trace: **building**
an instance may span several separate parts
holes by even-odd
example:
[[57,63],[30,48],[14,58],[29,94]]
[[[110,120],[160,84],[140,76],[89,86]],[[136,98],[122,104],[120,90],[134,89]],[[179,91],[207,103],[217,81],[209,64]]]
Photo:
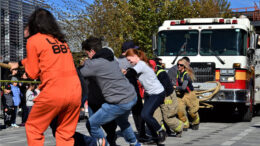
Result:
[[260,7],[259,9],[260,4],[260,2],[258,6],[257,3],[254,2],[254,6],[250,7],[233,8],[230,10],[232,10],[232,14],[233,16],[238,18],[239,16],[244,15],[250,19],[252,25],[254,25],[255,29],[258,34],[260,34]]
[[30,15],[35,9],[35,8],[44,6],[44,4],[43,0],[0,0],[0,5],[1,11],[0,15],[1,21],[0,30],[0,38],[1,42],[0,49],[0,61],[18,61],[26,57],[26,51],[25,47],[26,41],[23,36],[23,31],[24,27],[26,24]]

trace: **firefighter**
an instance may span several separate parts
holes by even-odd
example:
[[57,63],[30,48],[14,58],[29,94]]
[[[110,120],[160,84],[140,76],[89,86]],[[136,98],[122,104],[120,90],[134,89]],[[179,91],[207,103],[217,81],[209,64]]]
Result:
[[200,120],[198,112],[199,106],[199,101],[193,90],[194,90],[192,83],[192,82],[195,78],[195,77],[191,68],[189,65],[189,61],[188,63],[185,59],[180,59],[177,64],[178,70],[176,80],[176,86],[173,87],[176,89],[176,94],[178,98],[178,113],[177,113],[180,120],[184,122],[184,128],[188,128],[189,126],[189,122],[187,116],[186,109],[187,107],[187,111],[191,118],[192,119],[191,124],[191,128],[194,130],[198,130],[199,126]]
[[[157,66],[155,67],[155,71],[158,78],[161,83],[164,87],[166,93],[166,97],[163,104],[158,108],[156,110],[154,114],[155,119],[160,123],[163,127],[167,125],[170,129],[176,133],[176,137],[181,137],[184,125],[182,121],[177,118],[177,114],[178,106],[177,98],[173,88],[173,86],[168,76],[166,71],[164,70],[159,62],[157,62],[158,66],[157,64],[152,62],[154,60],[150,60],[150,63],[152,66]],[[164,121],[167,124],[165,125],[164,126]]]

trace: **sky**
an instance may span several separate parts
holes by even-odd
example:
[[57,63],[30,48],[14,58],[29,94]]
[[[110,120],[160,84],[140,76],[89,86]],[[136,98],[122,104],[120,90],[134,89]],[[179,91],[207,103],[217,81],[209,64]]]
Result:
[[[259,3],[260,0],[228,0],[231,4],[230,8],[234,8],[249,7],[253,7],[254,5],[254,3],[255,1],[260,8]],[[45,0],[48,2],[55,2],[57,4],[61,2],[63,0]],[[86,0],[90,3],[91,3],[95,0]],[[70,0],[72,1],[74,0]]]
[[234,8],[249,7],[253,7],[254,6],[254,2],[256,2],[259,7],[259,0],[229,0],[231,4],[230,8]]

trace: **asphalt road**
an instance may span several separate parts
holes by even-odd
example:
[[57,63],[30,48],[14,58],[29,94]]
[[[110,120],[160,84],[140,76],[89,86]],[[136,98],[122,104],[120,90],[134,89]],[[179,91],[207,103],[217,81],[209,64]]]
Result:
[[[254,117],[251,122],[238,122],[228,119],[225,121],[224,119],[220,120],[214,119],[206,119],[211,116],[204,115],[202,118],[203,119],[201,124],[199,130],[192,130],[190,129],[186,132],[184,132],[181,138],[171,137],[167,137],[166,141],[163,145],[172,146],[184,146],[188,145],[197,146],[260,146],[260,117]],[[24,126],[19,128],[12,128],[2,129],[0,132],[0,146],[22,146],[26,145],[26,136]],[[49,127],[45,134],[45,146],[55,146],[55,140],[52,135]],[[85,127],[85,122],[83,121],[78,123],[77,131],[89,135]],[[119,136],[117,140],[117,144],[123,146],[128,145],[120,135],[119,128],[118,133]],[[130,115],[129,119],[132,124],[133,128],[135,129],[132,117]],[[3,124],[3,120],[0,118],[0,124]],[[18,118],[17,123],[20,123],[20,118]]]

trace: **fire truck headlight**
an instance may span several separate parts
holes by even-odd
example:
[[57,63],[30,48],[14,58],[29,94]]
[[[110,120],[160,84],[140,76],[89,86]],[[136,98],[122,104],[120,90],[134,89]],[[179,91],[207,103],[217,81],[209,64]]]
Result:
[[233,76],[221,76],[220,78],[220,82],[235,82],[235,77]]
[[221,76],[223,77],[220,77],[220,82],[227,82],[227,78],[225,76]]
[[235,77],[228,77],[227,80],[229,82],[235,82]]

